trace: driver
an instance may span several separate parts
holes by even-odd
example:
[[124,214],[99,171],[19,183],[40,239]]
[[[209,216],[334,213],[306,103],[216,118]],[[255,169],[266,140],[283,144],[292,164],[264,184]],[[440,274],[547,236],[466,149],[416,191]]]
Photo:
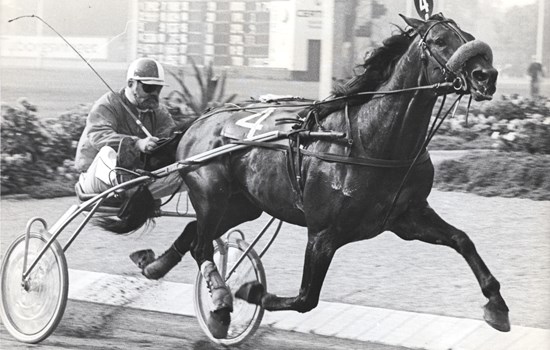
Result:
[[[94,193],[100,193],[125,180],[122,176],[118,178],[113,170],[116,167],[131,169],[141,153],[149,154],[156,146],[159,139],[169,137],[176,125],[166,108],[159,104],[159,95],[165,83],[165,76],[163,67],[156,60],[149,58],[139,58],[131,63],[127,71],[126,86],[118,92],[108,92],[95,102],[87,118],[86,125],[77,147],[75,166],[81,172],[79,182],[82,192],[89,194]],[[171,194],[179,189],[182,180],[178,173],[173,173],[148,186],[153,198],[158,199]],[[131,114],[138,118],[141,123],[149,132],[152,136],[148,137]]]

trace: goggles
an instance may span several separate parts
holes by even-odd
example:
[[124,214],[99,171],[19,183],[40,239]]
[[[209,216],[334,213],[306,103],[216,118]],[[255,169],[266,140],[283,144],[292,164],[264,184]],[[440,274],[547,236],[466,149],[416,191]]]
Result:
[[150,94],[156,91],[159,92],[163,87],[162,85],[146,84],[140,82],[140,84],[142,87],[142,88],[145,93]]

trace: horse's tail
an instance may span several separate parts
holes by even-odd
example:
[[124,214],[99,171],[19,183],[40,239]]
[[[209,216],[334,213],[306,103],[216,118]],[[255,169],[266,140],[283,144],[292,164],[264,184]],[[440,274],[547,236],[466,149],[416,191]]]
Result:
[[128,198],[121,208],[117,218],[100,218],[94,220],[94,224],[106,230],[119,234],[130,233],[137,230],[147,223],[152,221],[155,216],[157,208],[157,205],[146,185],[141,185],[132,196]]

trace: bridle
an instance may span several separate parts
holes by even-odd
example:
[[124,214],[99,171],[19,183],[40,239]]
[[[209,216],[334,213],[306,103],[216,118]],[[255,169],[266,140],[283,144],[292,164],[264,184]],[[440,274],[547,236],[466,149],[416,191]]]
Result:
[[454,27],[457,25],[452,19],[443,19],[432,23],[420,38],[419,45],[422,51],[421,55],[421,59],[424,64],[423,69],[425,78],[429,80],[427,71],[428,63],[428,59],[432,59],[440,68],[446,82],[451,82],[455,92],[466,94],[467,82],[463,81],[468,77],[461,77],[459,73],[449,68],[447,64],[439,55],[435,55],[430,46],[427,42],[426,39],[431,30],[438,25],[442,25],[454,32],[461,40],[465,45],[468,41],[458,28]]
[[[460,95],[454,102],[445,114],[440,118],[442,110],[446,100],[446,94],[443,95],[443,99],[422,147],[418,151],[410,166],[408,168],[396,192],[380,227],[383,231],[395,207],[405,185],[414,167],[419,161],[427,146],[451,110],[453,110],[453,116],[463,95],[467,93],[467,83],[468,77],[461,77],[461,75],[449,67],[448,63],[459,50],[459,48],[447,62],[443,62],[440,56],[434,54],[431,49],[426,40],[428,34],[436,25],[442,25],[453,31],[463,42],[462,46],[469,42],[458,29],[455,22],[449,19],[443,19],[431,24],[420,38],[419,45],[422,51],[421,56],[421,60],[423,63],[423,72],[425,79],[429,80],[427,73],[428,59],[433,59],[437,64],[441,70],[444,77],[444,82],[452,82],[452,86],[456,93]],[[472,98],[470,94],[470,101],[468,104],[468,111]]]

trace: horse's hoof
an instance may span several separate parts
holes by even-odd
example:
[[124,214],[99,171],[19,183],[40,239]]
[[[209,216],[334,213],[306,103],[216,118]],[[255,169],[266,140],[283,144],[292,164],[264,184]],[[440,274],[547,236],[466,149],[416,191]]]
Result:
[[157,280],[164,277],[165,275],[181,261],[182,256],[172,247],[171,247],[159,257],[146,265],[142,270],[142,274],[148,279]]
[[236,297],[244,300],[252,304],[261,305],[262,298],[266,293],[264,286],[261,283],[254,281],[248,282],[242,285],[235,294]]
[[208,328],[213,337],[217,339],[223,339],[227,337],[229,326],[231,322],[230,309],[228,308],[224,308],[216,311],[211,311],[207,323]]
[[150,249],[146,249],[144,250],[135,251],[129,255],[130,259],[141,269],[143,269],[144,268],[155,260],[155,253]]
[[498,330],[502,332],[509,332],[511,328],[509,319],[508,310],[503,310],[498,308],[495,303],[489,301],[484,307],[484,319],[489,325]]

